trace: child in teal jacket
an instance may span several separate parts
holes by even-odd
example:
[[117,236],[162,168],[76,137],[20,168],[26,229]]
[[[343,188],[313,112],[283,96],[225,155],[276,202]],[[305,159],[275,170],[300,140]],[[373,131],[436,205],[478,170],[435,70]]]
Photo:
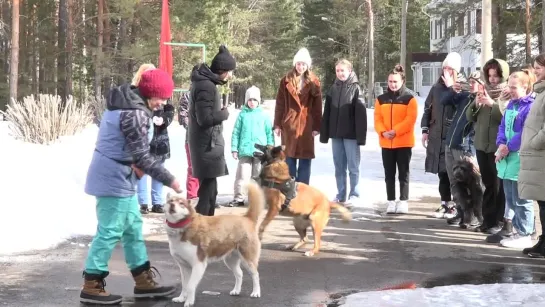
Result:
[[261,165],[259,160],[253,156],[255,150],[255,144],[266,145],[274,145],[274,139],[271,119],[267,113],[260,107],[260,89],[252,85],[246,92],[245,97],[245,104],[237,119],[232,135],[231,144],[232,157],[239,160],[234,187],[234,200],[227,205],[231,207],[244,205],[244,196],[242,191],[245,183],[250,179],[258,176],[261,169]]

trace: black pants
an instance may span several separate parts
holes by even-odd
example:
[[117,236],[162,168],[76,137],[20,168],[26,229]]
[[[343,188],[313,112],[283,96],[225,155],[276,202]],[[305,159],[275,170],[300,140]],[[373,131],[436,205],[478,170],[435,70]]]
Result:
[[497,177],[497,172],[494,153],[485,153],[484,151],[476,150],[476,156],[482,179],[483,184],[485,188],[483,196],[483,210],[484,224],[489,227],[497,226],[499,222],[504,220],[503,219],[505,208],[505,197],[503,189],[503,181]]
[[197,205],[195,209],[200,214],[206,216],[214,216],[215,210],[216,200],[218,192],[217,189],[217,178],[205,178],[203,179],[199,179],[199,185],[198,194],[199,200]]
[[451,189],[450,181],[448,175],[448,174],[445,170],[444,172],[440,172],[438,173],[439,181],[439,190],[441,201],[448,202],[452,200]]
[[388,201],[396,201],[396,196],[395,181],[396,169],[400,171],[398,176],[400,188],[400,200],[408,200],[409,192],[409,176],[410,172],[409,167],[412,154],[412,149],[407,147],[408,148],[400,148],[390,149],[382,148],[382,157],[385,174],[386,189]]

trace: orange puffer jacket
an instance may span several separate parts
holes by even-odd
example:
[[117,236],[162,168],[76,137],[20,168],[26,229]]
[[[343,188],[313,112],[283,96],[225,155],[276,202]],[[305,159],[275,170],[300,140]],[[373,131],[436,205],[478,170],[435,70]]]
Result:
[[[381,147],[390,149],[397,148],[414,147],[415,141],[414,128],[417,118],[418,108],[416,99],[403,87],[398,92],[392,92],[389,88],[387,92],[377,97],[375,102],[374,119],[374,127],[379,136],[379,142]],[[388,139],[383,136],[382,133],[390,130],[394,130],[396,134],[393,139]]]

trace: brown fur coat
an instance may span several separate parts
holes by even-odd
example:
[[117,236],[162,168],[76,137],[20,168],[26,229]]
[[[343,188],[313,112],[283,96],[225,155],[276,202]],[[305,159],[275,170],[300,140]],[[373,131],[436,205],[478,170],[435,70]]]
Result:
[[293,85],[288,81],[286,76],[281,79],[276,99],[274,126],[281,129],[282,145],[285,145],[285,152],[287,157],[302,159],[311,159],[315,158],[314,147],[314,138],[311,131],[320,131],[322,115],[322,100],[321,85],[318,79],[314,74],[310,73],[308,79],[306,79],[299,95]]

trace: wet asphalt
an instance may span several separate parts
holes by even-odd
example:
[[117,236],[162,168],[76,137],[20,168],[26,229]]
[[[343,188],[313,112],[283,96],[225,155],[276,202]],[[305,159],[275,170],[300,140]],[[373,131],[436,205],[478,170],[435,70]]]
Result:
[[[210,264],[198,288],[196,306],[261,306],[338,306],[343,296],[355,292],[375,290],[413,281],[419,287],[431,287],[460,284],[521,283],[541,283],[545,281],[545,259],[529,259],[517,250],[508,249],[485,243],[483,234],[470,232],[446,225],[445,221],[426,217],[434,208],[435,199],[424,199],[411,203],[411,214],[404,216],[385,216],[380,209],[355,210],[354,215],[355,220],[346,225],[333,218],[325,233],[322,253],[312,258],[303,257],[304,247],[300,252],[286,251],[285,247],[296,240],[296,233],[292,228],[290,219],[280,217],[272,223],[264,238],[260,268],[262,298],[250,298],[251,282],[249,275],[245,272],[241,296],[232,297],[228,294],[234,283],[234,278],[229,270],[221,263]],[[81,306],[78,300],[82,280],[81,275],[90,237],[74,238],[52,250],[26,253],[12,256],[0,256],[0,306]],[[149,300],[136,300],[131,297],[133,282],[124,262],[122,249],[118,247],[114,252],[110,265],[110,276],[106,279],[108,291],[125,296],[122,305],[143,307],[170,306],[182,306],[167,299],[155,301]],[[179,270],[170,257],[165,235],[160,232],[147,238],[148,251],[151,262],[160,271],[162,283],[179,285]],[[243,208],[222,208],[219,212],[243,213]],[[203,291],[219,292],[219,295],[204,294]],[[147,219],[162,219],[150,215]]]

